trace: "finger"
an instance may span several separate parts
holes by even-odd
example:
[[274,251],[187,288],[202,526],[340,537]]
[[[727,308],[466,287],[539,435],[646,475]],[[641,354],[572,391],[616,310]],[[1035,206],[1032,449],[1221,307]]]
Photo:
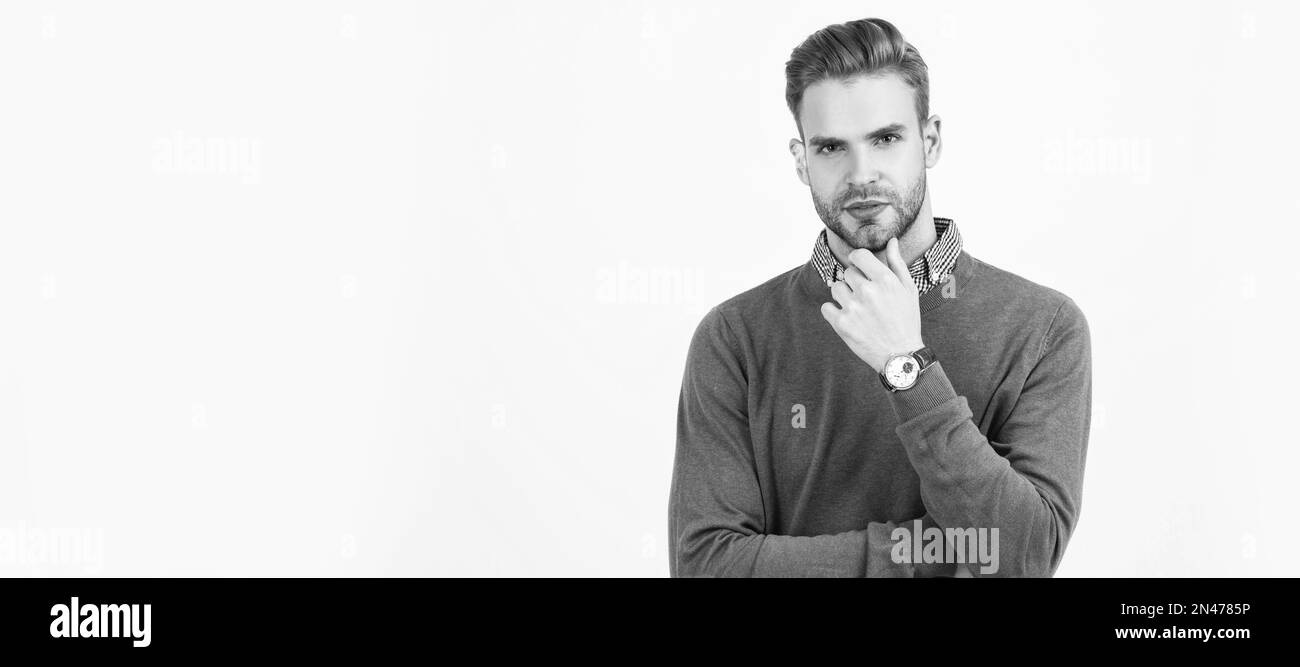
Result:
[[835,281],[831,286],[831,295],[839,305],[840,308],[848,307],[851,297],[851,292],[847,285],[842,281]]
[[871,251],[866,249],[855,249],[849,254],[848,258],[852,264],[861,270],[868,279],[875,281],[884,280],[892,274],[891,270],[877,259]]
[[844,271],[844,277],[843,279],[854,292],[867,288],[870,281],[862,271],[855,266],[851,265]]
[[838,320],[840,316],[840,310],[834,303],[826,302],[821,305],[821,313],[826,321],[838,332]]
[[914,284],[910,275],[910,271],[902,257],[897,238],[890,238],[886,248],[886,258],[889,264],[889,267],[901,283],[905,285]]
[[821,312],[823,317],[828,323],[836,334],[842,338],[845,337],[841,325],[841,321],[844,316],[842,310],[832,303],[826,302],[821,305]]

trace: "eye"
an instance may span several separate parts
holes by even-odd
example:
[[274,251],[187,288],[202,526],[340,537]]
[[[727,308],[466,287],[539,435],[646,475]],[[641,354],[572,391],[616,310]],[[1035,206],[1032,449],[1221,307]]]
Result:
[[842,147],[835,145],[824,145],[818,149],[818,154],[827,154],[828,149],[834,150],[838,150]]
[[[901,136],[894,134],[887,134],[882,137],[879,141],[888,145],[894,143],[901,140]],[[891,141],[884,141],[888,139]]]

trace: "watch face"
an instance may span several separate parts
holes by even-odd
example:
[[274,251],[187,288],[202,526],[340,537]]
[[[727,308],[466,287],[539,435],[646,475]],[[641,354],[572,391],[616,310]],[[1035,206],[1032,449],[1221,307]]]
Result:
[[900,355],[891,358],[886,364],[884,371],[885,379],[894,387],[900,389],[907,389],[916,382],[919,372],[918,365],[910,355]]

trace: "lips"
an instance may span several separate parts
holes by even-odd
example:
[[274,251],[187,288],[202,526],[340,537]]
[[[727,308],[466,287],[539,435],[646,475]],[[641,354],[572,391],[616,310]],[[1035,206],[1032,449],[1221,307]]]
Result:
[[845,207],[844,210],[854,217],[860,219],[873,217],[889,205],[885,203],[881,202],[861,202]]

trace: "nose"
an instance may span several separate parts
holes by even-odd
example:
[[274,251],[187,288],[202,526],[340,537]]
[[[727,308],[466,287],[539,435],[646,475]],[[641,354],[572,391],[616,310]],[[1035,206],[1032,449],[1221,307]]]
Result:
[[846,185],[860,187],[869,185],[877,181],[880,175],[878,168],[867,150],[859,150],[852,153],[850,166],[846,178]]

